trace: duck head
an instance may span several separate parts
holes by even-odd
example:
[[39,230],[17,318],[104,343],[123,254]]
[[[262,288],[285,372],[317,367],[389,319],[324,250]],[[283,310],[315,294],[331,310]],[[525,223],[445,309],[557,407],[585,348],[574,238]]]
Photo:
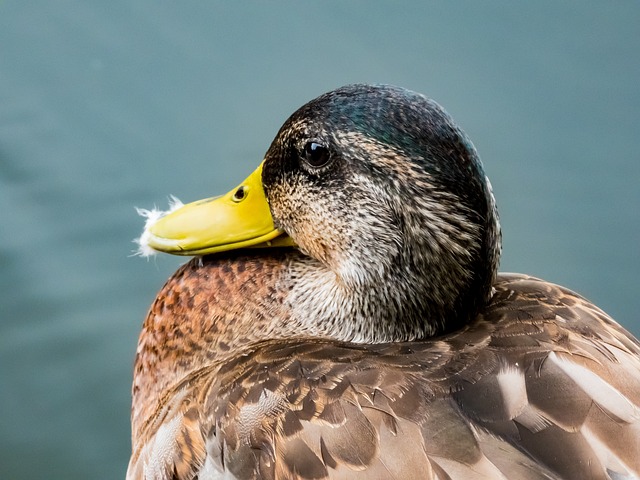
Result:
[[291,317],[309,332],[349,341],[378,342],[414,340],[454,330],[472,319],[482,305],[490,298],[500,252],[500,229],[491,188],[472,143],[441,107],[420,94],[392,86],[350,85],[325,94],[301,107],[283,124],[258,169],[240,185],[223,196],[185,205],[148,226],[141,241],[154,250],[183,255],[199,255],[247,247],[294,246],[302,252],[287,270]]

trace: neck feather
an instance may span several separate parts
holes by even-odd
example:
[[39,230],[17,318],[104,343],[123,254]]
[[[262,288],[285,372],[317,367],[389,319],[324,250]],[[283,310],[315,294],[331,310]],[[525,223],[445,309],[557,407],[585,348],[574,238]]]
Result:
[[[334,265],[330,267],[308,257],[299,256],[290,266],[286,301],[291,317],[285,327],[303,335],[313,335],[361,343],[377,343],[418,340],[433,336],[468,322],[487,295],[475,290],[476,268],[487,268],[486,263],[478,261],[481,247],[480,235],[474,231],[450,231],[453,227],[449,223],[449,228],[431,232],[418,238],[410,238],[397,248],[394,255],[389,255],[389,249],[366,248],[367,254],[352,253],[343,257]],[[406,230],[419,230],[410,224],[414,221],[405,217]],[[489,290],[491,285],[483,285],[482,289]],[[485,277],[492,278],[488,272]]]

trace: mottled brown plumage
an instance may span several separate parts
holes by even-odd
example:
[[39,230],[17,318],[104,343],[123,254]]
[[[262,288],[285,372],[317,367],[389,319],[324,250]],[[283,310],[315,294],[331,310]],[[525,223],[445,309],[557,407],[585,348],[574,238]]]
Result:
[[[601,310],[570,290],[524,275],[496,273],[499,248],[499,229],[493,199],[471,144],[438,107],[419,96],[391,87],[352,86],[330,93],[305,106],[284,125],[266,156],[263,179],[274,221],[293,237],[300,249],[251,250],[197,258],[180,268],[160,291],[143,326],[135,364],[132,414],[133,450],[127,478],[344,479],[500,479],[640,479],[640,344]],[[331,162],[316,171],[289,153],[306,147],[309,137],[330,147]],[[345,198],[354,205],[345,213]]]

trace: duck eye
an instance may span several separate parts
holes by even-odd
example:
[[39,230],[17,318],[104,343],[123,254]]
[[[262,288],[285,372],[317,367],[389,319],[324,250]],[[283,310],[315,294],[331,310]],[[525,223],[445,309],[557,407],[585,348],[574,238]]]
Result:
[[307,142],[304,148],[302,157],[310,166],[315,167],[321,167],[325,165],[330,161],[331,157],[329,149],[323,145],[319,143],[315,142]]

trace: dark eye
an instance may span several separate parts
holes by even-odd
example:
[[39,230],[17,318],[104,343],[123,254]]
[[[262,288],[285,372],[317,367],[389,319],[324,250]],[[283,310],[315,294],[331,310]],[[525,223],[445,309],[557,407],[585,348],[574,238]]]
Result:
[[302,154],[303,159],[312,167],[321,167],[325,165],[330,161],[331,157],[330,153],[328,148],[321,144],[316,142],[308,142],[304,147]]

